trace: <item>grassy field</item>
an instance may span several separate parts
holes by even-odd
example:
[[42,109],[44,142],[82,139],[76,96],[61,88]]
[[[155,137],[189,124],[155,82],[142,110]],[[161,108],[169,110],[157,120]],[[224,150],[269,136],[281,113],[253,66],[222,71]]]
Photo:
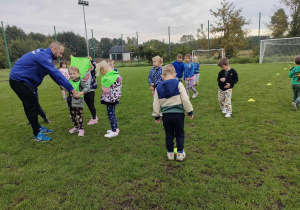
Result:
[[[101,89],[96,90],[96,108],[100,121],[97,125],[85,126],[85,136],[81,137],[67,132],[73,127],[59,87],[47,76],[39,88],[40,102],[47,115],[53,122],[46,127],[54,130],[52,142],[34,142],[31,128],[25,125],[27,121],[20,101],[9,86],[8,79],[9,70],[0,70],[1,111],[0,132],[0,209],[219,209],[299,209],[300,203],[300,155],[299,111],[291,110],[292,92],[288,74],[289,64],[247,64],[230,66],[237,70],[240,80],[233,90],[233,115],[228,120],[220,111],[217,99],[217,74],[220,69],[216,66],[201,66],[200,86],[198,86],[199,96],[191,101],[194,107],[194,120],[186,118],[185,129],[186,134],[185,149],[188,158],[183,162],[167,161],[163,125],[155,123],[152,115],[152,97],[147,82],[147,78],[150,67],[119,68],[123,81],[121,104],[117,106],[116,111],[120,133],[117,138],[107,139],[103,136],[110,127],[106,114],[106,107],[100,104]],[[90,113],[85,106],[84,119],[86,124],[90,118]],[[256,102],[247,102],[251,97]]]

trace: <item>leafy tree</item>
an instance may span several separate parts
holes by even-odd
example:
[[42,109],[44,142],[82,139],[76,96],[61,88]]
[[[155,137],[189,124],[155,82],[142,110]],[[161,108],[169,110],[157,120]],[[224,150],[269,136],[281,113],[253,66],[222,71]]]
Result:
[[[5,47],[3,38],[0,35],[0,69],[7,68],[9,67],[7,55]],[[0,26],[0,28],[2,32],[2,28]]]
[[109,50],[112,48],[113,44],[111,39],[109,38],[101,38],[99,45],[100,50],[101,54],[101,57],[104,58],[109,58]]
[[8,43],[9,43],[13,40],[20,39],[26,39],[27,37],[26,33],[20,28],[17,28],[19,27],[12,25],[14,26],[7,25],[5,29],[5,34],[7,42]]
[[195,41],[195,39],[193,35],[183,35],[180,39],[180,43],[183,44],[187,44],[187,43]]
[[74,54],[72,55],[79,57],[83,57],[87,56],[87,50],[86,42],[85,38],[79,35],[80,34],[76,34],[73,32],[63,32],[57,34],[57,40],[62,43],[65,47],[70,49]]
[[269,24],[267,24],[268,29],[273,33],[270,35],[274,38],[280,38],[284,37],[284,33],[288,30],[288,25],[289,25],[288,21],[288,17],[285,13],[285,11],[281,8],[277,10],[271,18],[271,20]]
[[215,28],[212,24],[211,34],[222,34],[219,39],[221,46],[225,49],[225,53],[227,58],[235,57],[237,53],[237,49],[242,49],[246,45],[246,41],[245,37],[247,32],[243,30],[243,26],[244,26],[250,23],[250,21],[248,21],[241,15],[242,9],[235,10],[234,4],[223,0],[221,3],[221,7],[215,12],[211,10],[209,11],[217,18],[220,20],[217,22]]
[[300,35],[300,0],[281,0],[281,2],[289,8],[291,13],[292,20],[290,24],[290,30],[288,35],[291,37],[299,37]]
[[9,48],[10,58],[13,63],[15,63],[20,57],[29,52],[38,48],[40,48],[39,43],[34,40],[30,39],[23,39],[17,38],[16,40],[12,40],[10,44],[9,43]]
[[35,33],[31,32],[28,34],[28,38],[34,40],[41,42],[41,43],[45,41],[46,39],[46,35],[39,33]]

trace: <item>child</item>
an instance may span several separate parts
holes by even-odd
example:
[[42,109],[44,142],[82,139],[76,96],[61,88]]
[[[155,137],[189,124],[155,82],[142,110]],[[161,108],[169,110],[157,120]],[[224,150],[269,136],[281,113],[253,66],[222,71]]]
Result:
[[156,56],[152,58],[153,64],[153,68],[151,68],[149,74],[148,78],[148,82],[152,91],[153,97],[154,95],[155,89],[160,82],[162,82],[162,76],[161,78],[162,72],[162,64],[163,60],[160,56]]
[[218,74],[218,80],[217,78],[219,88],[218,93],[218,98],[220,106],[222,113],[226,114],[225,117],[227,118],[231,116],[232,112],[231,98],[232,96],[232,89],[234,86],[238,81],[238,75],[236,71],[232,68],[229,67],[229,60],[226,58],[221,58],[219,61],[218,65],[221,69],[221,70]]
[[291,79],[292,87],[294,95],[293,101],[292,104],[292,108],[295,112],[297,109],[298,105],[300,102],[300,56],[298,56],[295,58],[295,62],[296,66],[291,68],[290,71],[289,76]]
[[185,66],[183,62],[182,61],[182,56],[183,55],[179,54],[177,56],[177,61],[175,61],[171,64],[175,67],[176,72],[177,76],[176,74],[176,79],[181,82],[182,82],[182,78]]
[[[79,98],[75,98],[70,91],[67,100],[70,112],[70,117],[72,121],[74,124],[74,128],[73,128],[68,132],[73,133],[78,132],[78,136],[84,136],[83,121],[83,115],[82,117],[84,102],[83,95],[87,93],[89,90],[88,84],[86,83],[85,79],[80,79],[81,74],[80,73],[78,68],[74,66],[73,66],[69,68],[69,73],[70,77],[69,81],[70,83],[79,94],[78,95]],[[78,121],[78,123],[76,119],[76,115],[77,115]]]
[[163,67],[162,76],[164,81],[160,83],[157,87],[155,91],[154,101],[153,106],[155,119],[156,123],[160,123],[160,116],[159,111],[162,110],[163,116],[163,123],[165,130],[166,138],[167,156],[169,160],[174,160],[174,137],[176,137],[177,151],[177,161],[182,161],[186,156],[184,149],[184,111],[186,111],[190,117],[190,119],[193,119],[193,108],[188,96],[182,83],[175,79],[176,75],[174,66],[170,64]]
[[[62,60],[61,59],[60,66],[60,70],[59,70],[64,76],[68,81],[70,79],[67,67],[67,65],[66,61]],[[66,100],[65,94],[65,90],[63,88],[62,91],[63,100]]]
[[103,76],[101,79],[102,91],[103,89],[101,100],[101,104],[105,104],[107,108],[107,113],[109,121],[111,125],[111,130],[108,130],[106,134],[103,136],[109,138],[117,136],[119,132],[119,129],[117,125],[117,119],[115,115],[115,107],[119,100],[120,100],[121,96],[122,77],[116,72],[111,70],[110,66],[109,65],[106,61],[103,61],[99,63],[100,68],[100,72]]
[[200,70],[200,66],[199,62],[196,61],[198,61],[198,57],[196,56],[193,57],[194,71],[194,76],[195,74],[194,83],[195,85],[193,86],[198,86],[199,82]]
[[109,58],[108,63],[111,68],[112,69],[118,73],[119,73],[117,69],[114,68],[115,65],[114,60],[110,59]]
[[198,94],[198,93],[194,87],[194,65],[191,61],[191,56],[190,54],[186,54],[185,56],[185,60],[186,64],[185,63],[184,77],[186,86],[186,90],[188,97],[189,95],[189,90],[191,89],[194,93],[192,97],[192,98],[196,98]]
[[90,88],[88,92],[85,94],[84,95],[84,100],[86,103],[89,109],[91,114],[92,114],[92,118],[90,120],[87,124],[88,125],[92,125],[98,123],[98,118],[96,114],[96,111],[94,103],[95,95],[95,89],[97,89],[96,70],[96,64],[92,59],[90,56],[89,58],[91,61],[91,67],[85,75],[85,80],[87,83],[89,88]]

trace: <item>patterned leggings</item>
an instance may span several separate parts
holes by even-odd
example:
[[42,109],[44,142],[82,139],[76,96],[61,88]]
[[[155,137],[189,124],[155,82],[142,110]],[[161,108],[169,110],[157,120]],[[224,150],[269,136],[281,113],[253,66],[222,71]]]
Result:
[[107,113],[110,124],[111,124],[111,128],[113,132],[116,132],[117,127],[118,129],[117,123],[117,119],[115,115],[115,104],[113,105],[107,105]]
[[[83,129],[83,118],[82,114],[83,112],[83,108],[75,107],[70,107],[70,117],[74,125],[74,127],[76,127],[80,129]],[[77,121],[76,116],[77,114],[78,119],[78,123]]]
[[85,94],[84,95],[84,99],[92,115],[92,118],[95,119],[96,119],[96,110],[94,104],[95,95],[95,91],[91,91]]
[[187,95],[189,96],[189,92],[190,88],[194,93],[197,93],[196,89],[194,87],[194,80],[185,80],[186,88]]

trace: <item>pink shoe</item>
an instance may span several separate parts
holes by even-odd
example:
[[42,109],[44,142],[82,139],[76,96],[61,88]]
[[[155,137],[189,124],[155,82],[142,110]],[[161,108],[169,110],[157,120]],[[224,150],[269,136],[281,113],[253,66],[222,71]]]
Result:
[[98,117],[95,118],[97,119],[93,119],[93,118],[86,124],[88,125],[92,125],[98,123]]
[[74,133],[79,131],[79,129],[75,127],[70,130],[69,131],[70,133]]
[[78,136],[84,136],[84,130],[82,129],[77,130],[79,131]]

